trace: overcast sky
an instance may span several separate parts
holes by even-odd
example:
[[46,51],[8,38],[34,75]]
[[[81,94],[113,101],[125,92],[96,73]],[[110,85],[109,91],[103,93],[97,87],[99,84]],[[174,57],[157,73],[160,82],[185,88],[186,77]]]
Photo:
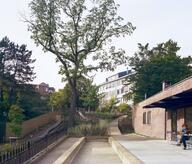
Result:
[[[176,40],[181,48],[179,55],[184,56],[192,55],[192,2],[191,0],[116,0],[120,5],[119,11],[119,15],[123,17],[126,21],[130,21],[137,28],[132,35],[125,38],[121,38],[115,41],[116,46],[125,49],[127,54],[130,56],[137,50],[137,43],[141,43],[143,44],[150,43],[151,46],[154,46],[158,43],[164,42],[170,39]],[[30,32],[27,31],[27,25],[21,21],[20,13],[29,13],[28,4],[31,0],[0,0],[0,39],[5,36],[8,36],[10,40],[16,43],[21,44],[27,44],[27,48],[33,51],[33,58],[36,58],[37,60],[35,64],[35,70],[37,77],[33,83],[37,83],[44,82],[58,89],[63,87],[64,85],[61,81],[61,76],[57,74],[58,72],[58,66],[55,62],[55,57],[51,54],[45,54],[42,52],[40,47],[36,47],[34,43],[30,38]],[[100,83],[104,82],[106,77],[118,72],[126,69],[127,68],[120,67],[114,72],[97,73],[95,76],[95,83],[99,84]]]

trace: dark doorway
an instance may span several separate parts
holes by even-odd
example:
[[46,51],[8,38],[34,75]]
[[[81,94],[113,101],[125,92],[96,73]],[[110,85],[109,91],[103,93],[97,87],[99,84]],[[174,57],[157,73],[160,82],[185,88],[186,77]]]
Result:
[[192,107],[190,108],[186,108],[185,111],[185,122],[188,126],[189,130],[192,131]]
[[172,110],[171,113],[171,129],[172,135],[171,136],[171,140],[177,140],[177,110]]

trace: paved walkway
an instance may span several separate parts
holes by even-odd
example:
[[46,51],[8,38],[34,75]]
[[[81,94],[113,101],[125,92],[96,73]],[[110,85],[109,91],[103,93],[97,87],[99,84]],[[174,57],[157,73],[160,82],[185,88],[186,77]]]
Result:
[[114,119],[116,120],[112,121],[108,127],[108,131],[107,129],[108,133],[108,135],[113,136],[117,135],[121,135],[121,133],[118,127],[118,119]]
[[192,164],[192,149],[183,150],[183,147],[174,145],[169,141],[163,140],[159,140],[152,138],[139,135],[136,134],[118,135],[119,131],[115,129],[119,128],[118,127],[117,125],[117,121],[116,119],[113,123],[112,121],[113,128],[113,133],[111,133],[112,136],[131,153],[143,162],[143,163],[148,164]]
[[79,138],[69,138],[65,140],[61,143],[61,144],[57,146],[49,152],[47,153],[39,159],[33,162],[33,164],[51,164],[55,161],[67,150],[77,141],[78,141]]
[[140,140],[135,141],[133,140],[127,141],[123,140],[119,140],[120,144],[122,144],[127,150],[133,154],[142,161],[147,164],[191,164],[192,162],[192,150],[183,150],[182,147],[179,147],[175,145],[172,145],[169,141],[161,140]]
[[92,141],[90,142],[86,142],[86,143],[80,151],[72,162],[72,164],[122,164],[121,160],[109,144],[108,142],[96,141]]

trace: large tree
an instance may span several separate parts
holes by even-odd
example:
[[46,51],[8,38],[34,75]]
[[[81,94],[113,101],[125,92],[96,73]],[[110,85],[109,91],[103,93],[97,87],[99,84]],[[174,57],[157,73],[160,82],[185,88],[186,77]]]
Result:
[[24,44],[20,46],[11,41],[6,37],[0,41],[0,131],[0,142],[2,141],[5,133],[5,125],[7,120],[8,112],[9,107],[13,104],[16,103],[16,94],[15,90],[22,84],[32,81],[34,79],[34,75],[33,68],[31,65],[36,61],[32,59],[31,58],[32,52],[26,49],[26,45],[24,45]]
[[167,41],[167,42],[159,44],[151,49],[149,48],[149,44],[144,45],[138,44],[139,50],[138,52],[134,54],[134,56],[130,58],[130,65],[134,71],[136,73],[131,76],[128,79],[132,86],[132,91],[134,99],[134,103],[137,103],[143,100],[147,97],[149,97],[162,90],[162,82],[165,81],[169,82],[169,83],[173,84],[191,75],[192,75],[192,69],[190,65],[192,61],[190,56],[182,58],[177,54],[180,47],[178,47],[177,43],[171,40]]
[[[126,62],[125,52],[121,49],[116,50],[115,46],[112,46],[111,42],[112,38],[131,34],[134,29],[131,23],[123,24],[123,18],[117,15],[118,6],[114,0],[39,0],[34,0],[30,3],[31,15],[30,19],[24,19],[28,22],[29,30],[32,34],[32,37],[37,45],[41,45],[45,51],[51,52],[56,56],[56,60],[61,63],[60,72],[68,82],[72,92],[71,100],[69,126],[73,125],[74,118],[73,118],[77,100],[77,81],[82,75],[86,75],[91,70],[105,69],[112,70],[119,64]],[[91,65],[86,65],[85,62],[89,58],[98,62],[89,62]]]

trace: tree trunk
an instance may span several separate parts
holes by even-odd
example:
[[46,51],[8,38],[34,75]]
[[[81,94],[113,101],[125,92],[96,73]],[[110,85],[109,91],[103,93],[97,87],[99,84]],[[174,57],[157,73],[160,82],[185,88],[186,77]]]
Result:
[[77,102],[77,92],[76,85],[75,83],[72,87],[71,85],[71,101],[69,115],[68,124],[68,128],[69,128],[73,127],[74,123],[74,118]]
[[3,104],[3,89],[1,85],[0,86],[0,143],[3,143],[5,138],[6,124],[5,120],[5,116]]
[[0,103],[4,102],[3,101],[3,89],[1,85],[0,86]]
[[14,100],[14,91],[13,87],[10,87],[9,90],[9,94],[8,92],[9,96],[8,101],[10,106],[13,104]]

